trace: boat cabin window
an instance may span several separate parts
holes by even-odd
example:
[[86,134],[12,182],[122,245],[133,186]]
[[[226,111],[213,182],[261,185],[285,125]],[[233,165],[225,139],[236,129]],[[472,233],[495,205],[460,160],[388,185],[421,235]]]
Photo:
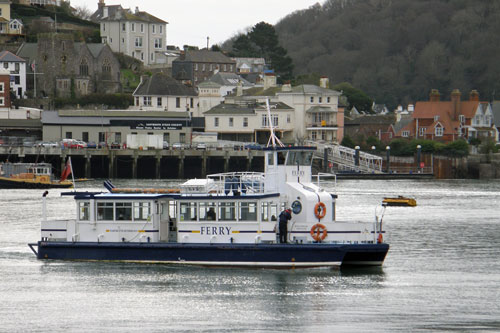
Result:
[[216,212],[217,210],[216,203],[210,203],[203,202],[199,203],[199,220],[202,221],[215,221],[216,219]]
[[286,152],[281,152],[281,151],[277,153],[278,159],[278,165],[283,165],[285,164],[286,156]]
[[269,202],[262,202],[261,205],[261,221],[265,222],[272,221],[277,221],[278,212],[277,211],[277,205]]
[[239,205],[239,220],[242,221],[257,221],[257,203],[255,202],[241,202]]
[[134,202],[133,207],[134,217],[134,221],[144,221],[148,220],[151,214],[151,203],[149,202]]
[[196,214],[197,210],[196,203],[194,202],[181,202],[180,205],[180,221],[195,221],[197,220],[197,216]]
[[235,209],[235,203],[233,202],[223,202],[219,204],[219,221],[234,221],[236,220]]
[[84,221],[88,221],[90,217],[90,203],[88,202],[79,202],[79,220]]
[[115,216],[117,220],[132,220],[132,203],[128,202],[118,202],[114,205],[116,205],[115,210]]
[[269,165],[274,165],[274,152],[271,152],[267,153],[268,166]]
[[288,154],[288,158],[286,164],[290,165],[311,166],[312,162],[313,152],[311,151],[290,151]]
[[111,202],[98,202],[97,205],[97,220],[113,220],[113,203]]

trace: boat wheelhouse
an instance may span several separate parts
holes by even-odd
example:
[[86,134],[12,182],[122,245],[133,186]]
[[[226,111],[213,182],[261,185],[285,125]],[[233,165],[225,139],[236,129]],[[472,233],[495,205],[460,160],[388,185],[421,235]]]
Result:
[[[265,172],[239,172],[210,175],[205,179],[193,179],[182,184],[179,190],[156,189],[132,190],[117,189],[107,182],[108,192],[93,193],[85,192],[70,192],[63,195],[73,195],[76,203],[76,218],[71,220],[48,220],[44,214],[41,230],[41,241],[30,245],[39,259],[100,260],[168,263],[219,266],[282,267],[288,268],[303,267],[328,267],[351,264],[368,265],[381,265],[390,246],[383,241],[382,219],[375,219],[372,223],[336,221],[335,210],[335,195],[322,188],[320,175],[316,183],[312,182],[311,166],[315,147],[274,147],[265,149]],[[292,218],[288,223],[287,244],[280,244],[277,239],[278,215],[287,207],[293,208]]]
[[0,188],[9,189],[20,188],[25,189],[36,188],[40,189],[51,188],[68,188],[74,185],[69,181],[63,181],[61,182],[54,179],[52,172],[52,165],[49,163],[15,163],[5,162],[0,164]]

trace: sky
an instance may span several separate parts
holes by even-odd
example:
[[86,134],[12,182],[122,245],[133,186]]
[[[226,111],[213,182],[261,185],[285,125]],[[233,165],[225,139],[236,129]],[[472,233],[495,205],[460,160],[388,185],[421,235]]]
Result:
[[[317,3],[322,3],[322,0],[209,0],[105,0],[105,5],[120,5],[124,8],[130,8],[134,11],[136,7],[167,22],[167,44],[181,47],[186,44],[205,48],[207,44],[207,37],[209,37],[209,45],[220,44],[231,37],[239,33],[244,32],[249,28],[262,21],[275,25],[280,19],[297,10],[306,9]],[[97,8],[98,0],[70,0],[71,7],[86,7],[92,14]]]

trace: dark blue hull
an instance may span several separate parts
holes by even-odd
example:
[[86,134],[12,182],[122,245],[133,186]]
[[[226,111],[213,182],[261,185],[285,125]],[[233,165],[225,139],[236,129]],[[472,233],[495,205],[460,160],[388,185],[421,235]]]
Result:
[[341,265],[345,256],[353,251],[359,255],[363,253],[367,255],[371,253],[376,253],[370,259],[376,258],[381,259],[380,266],[388,249],[388,244],[362,244],[356,245],[334,244],[194,244],[168,243],[108,243],[86,242],[39,242],[30,245],[39,259],[102,261],[142,262],[209,266],[262,267],[287,268],[332,267]]

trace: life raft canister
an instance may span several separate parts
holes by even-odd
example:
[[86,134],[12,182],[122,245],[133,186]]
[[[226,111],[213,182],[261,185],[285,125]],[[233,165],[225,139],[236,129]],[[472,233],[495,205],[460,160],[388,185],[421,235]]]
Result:
[[379,233],[377,240],[378,245],[379,244],[383,243],[383,238],[382,233]]
[[323,202],[319,202],[315,205],[314,209],[314,213],[315,215],[318,219],[322,219],[326,214],[326,207],[324,203]]
[[325,226],[323,224],[318,223],[314,225],[313,225],[310,231],[310,233],[312,237],[315,241],[321,241],[325,239],[327,235],[327,230]]

